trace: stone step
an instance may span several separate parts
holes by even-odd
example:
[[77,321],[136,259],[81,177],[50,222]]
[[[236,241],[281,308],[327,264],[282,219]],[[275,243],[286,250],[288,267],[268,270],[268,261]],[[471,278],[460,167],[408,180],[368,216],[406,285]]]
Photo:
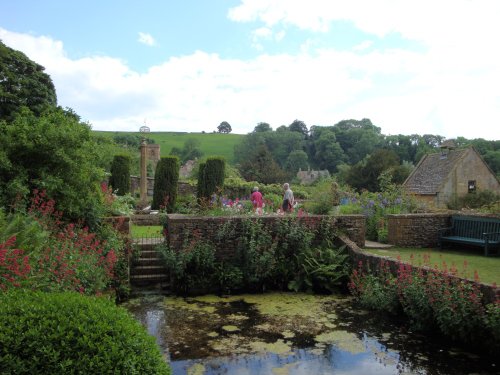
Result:
[[169,279],[167,274],[158,273],[160,274],[137,275],[131,275],[130,280],[132,284],[157,283],[155,282],[168,282]]
[[139,258],[159,258],[160,256],[160,254],[155,250],[142,250],[142,248],[140,254]]
[[141,257],[141,258],[134,260],[132,267],[140,266],[157,265],[163,265],[163,259],[162,259],[158,257],[157,258],[151,257],[144,257],[146,258]]
[[153,247],[164,242],[165,239],[163,238],[155,238],[145,237],[143,238],[137,238],[133,239],[133,243],[138,245],[142,247]]
[[134,267],[130,270],[130,274],[133,275],[145,275],[152,274],[150,275],[162,273],[163,274],[167,274],[167,272],[166,268],[162,265],[147,265],[145,266],[138,266]]
[[135,259],[130,270],[130,281],[132,285],[149,285],[157,283],[166,283],[169,279],[167,271],[163,263],[159,253],[154,248],[165,240],[162,238],[140,238],[133,241],[140,248],[140,253],[138,259]]

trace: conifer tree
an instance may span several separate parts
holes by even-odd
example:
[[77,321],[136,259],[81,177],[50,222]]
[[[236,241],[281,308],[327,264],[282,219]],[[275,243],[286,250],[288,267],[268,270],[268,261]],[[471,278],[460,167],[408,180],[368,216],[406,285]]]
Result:
[[179,160],[177,156],[167,156],[160,159],[156,167],[154,184],[154,188],[152,205],[152,209],[159,209],[164,206],[167,210],[167,212],[173,212],[176,203],[179,174]]
[[129,155],[115,155],[111,167],[111,175],[109,179],[109,184],[114,192],[118,195],[124,195],[130,192],[130,165],[131,161]]
[[217,190],[222,188],[224,184],[225,166],[225,162],[224,158],[220,157],[211,157],[206,159],[206,163],[200,163],[198,179],[198,199],[210,199],[211,195],[217,192]]

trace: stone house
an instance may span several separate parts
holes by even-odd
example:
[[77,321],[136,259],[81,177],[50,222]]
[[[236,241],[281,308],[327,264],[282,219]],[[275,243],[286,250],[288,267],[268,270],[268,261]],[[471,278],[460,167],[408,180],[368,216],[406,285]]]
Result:
[[307,171],[302,171],[300,168],[297,173],[297,177],[299,180],[301,184],[306,185],[311,184],[320,178],[329,178],[330,174],[328,170],[312,170],[308,169]]
[[406,191],[416,196],[419,200],[424,201],[429,205],[439,208],[446,208],[446,203],[455,198],[479,191],[487,190],[500,193],[500,182],[493,172],[476,150],[472,147],[461,149],[455,149],[453,142],[447,141],[441,145],[441,152],[428,154],[423,157],[402,185]]

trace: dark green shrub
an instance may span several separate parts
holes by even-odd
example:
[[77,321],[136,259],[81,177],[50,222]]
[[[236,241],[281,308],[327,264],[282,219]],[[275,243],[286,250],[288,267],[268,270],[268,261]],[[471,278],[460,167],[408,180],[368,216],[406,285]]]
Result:
[[154,189],[152,205],[152,209],[159,209],[161,206],[165,206],[168,212],[173,212],[177,197],[177,187],[179,176],[179,159],[175,156],[170,156],[166,157],[162,157],[158,163],[156,168],[154,184]]
[[113,191],[118,195],[124,195],[130,192],[130,165],[131,163],[129,155],[115,155],[111,167],[111,175],[109,179],[109,183]]
[[204,189],[205,188],[204,179],[204,172],[206,164],[207,163],[203,162],[199,164],[198,170],[197,191],[197,196],[198,200],[202,200],[203,198],[207,196]]
[[162,357],[153,337],[148,335],[144,327],[123,309],[116,306],[111,302],[102,298],[86,297],[76,293],[52,293],[17,291],[0,294],[0,373],[7,374],[169,374],[170,370]]
[[212,285],[216,272],[216,265],[215,250],[212,244],[195,237],[185,239],[182,251],[178,252],[172,249],[165,243],[158,245],[157,249],[163,257],[165,264],[170,276],[172,287],[176,292],[183,294],[209,291]]
[[340,289],[345,282],[349,274],[348,256],[345,247],[337,248],[320,247],[312,249],[306,249],[297,255],[298,263],[298,272],[294,280],[290,281],[288,285],[289,289],[296,291],[304,290],[309,291],[328,291],[333,292]]
[[206,160],[205,164],[200,164],[199,172],[198,185],[198,198],[209,200],[212,194],[217,192],[222,189],[224,185],[225,171],[225,162],[224,158],[220,157],[211,157]]
[[467,194],[460,197],[456,197],[449,201],[447,205],[449,209],[460,210],[463,208],[476,209],[495,204],[495,203],[500,201],[500,195],[494,192],[489,190],[485,190]]
[[37,116],[24,108],[12,123],[0,122],[0,206],[7,207],[15,206],[21,210],[29,206],[29,198],[34,189],[46,190],[47,195],[55,200],[57,210],[63,212],[66,219],[76,221],[82,221],[93,230],[103,212],[103,206],[100,183],[105,176],[100,166],[100,147],[95,140],[88,124],[81,123],[71,111],[55,110]]

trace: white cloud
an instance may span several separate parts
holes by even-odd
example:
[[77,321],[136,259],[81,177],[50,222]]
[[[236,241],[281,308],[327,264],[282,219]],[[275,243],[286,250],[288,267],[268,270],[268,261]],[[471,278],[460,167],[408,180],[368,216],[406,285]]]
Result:
[[[221,121],[229,121],[235,133],[249,133],[260,120],[270,123],[273,128],[289,124],[295,119],[303,120],[307,125],[332,125],[341,120],[369,118],[387,134],[438,134],[449,138],[456,137],[498,139],[498,125],[500,117],[500,94],[497,89],[500,82],[500,62],[498,57],[484,59],[482,55],[469,56],[452,47],[430,48],[424,52],[397,50],[378,51],[372,47],[359,53],[355,50],[339,52],[333,49],[316,49],[312,43],[299,54],[261,55],[251,60],[223,59],[219,55],[198,51],[186,56],[173,57],[141,74],[132,70],[124,61],[104,56],[94,56],[78,59],[68,59],[62,42],[50,38],[14,33],[0,28],[0,39],[10,47],[23,51],[32,59],[46,67],[56,86],[59,104],[72,108],[98,130],[122,130],[137,131],[146,117],[151,131],[214,131]],[[263,28],[260,34],[272,38],[276,36]]]
[[147,33],[139,32],[139,36],[138,41],[143,44],[150,46],[154,46],[156,44],[155,40],[152,35],[151,35]]
[[373,45],[373,42],[368,40],[366,40],[353,47],[353,50],[356,51],[361,51],[365,50],[369,48]]
[[262,27],[255,29],[252,33],[252,46],[261,52],[264,48],[261,42],[263,40],[269,41],[272,40],[279,42],[285,37],[286,33],[284,30],[279,30],[281,31],[276,32],[270,28],[266,27]]

